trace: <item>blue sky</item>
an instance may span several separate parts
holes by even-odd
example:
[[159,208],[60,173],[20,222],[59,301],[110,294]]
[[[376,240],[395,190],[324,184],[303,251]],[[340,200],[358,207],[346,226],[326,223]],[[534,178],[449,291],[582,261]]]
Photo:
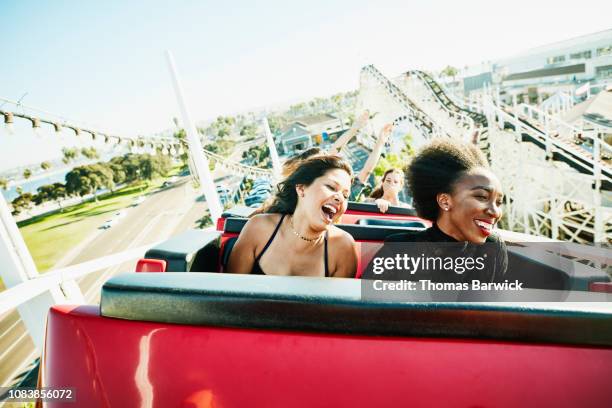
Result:
[[[3,40],[2,59],[0,63],[0,97],[16,100],[26,93],[23,103],[92,124],[96,127],[130,135],[145,134],[169,128],[178,111],[164,55],[166,49],[172,50],[182,78],[192,116],[197,120],[288,101],[326,95],[357,88],[360,66],[372,62],[387,75],[394,75],[412,68],[439,69],[448,64],[462,66],[513,54],[532,47],[610,28],[612,9],[608,2],[587,0],[567,6],[555,1],[423,1],[369,2],[356,0],[335,2],[237,1],[228,2],[210,1],[0,1],[0,35]],[[17,136],[8,136],[0,125],[0,169],[57,155],[60,147],[45,133],[38,139],[25,127],[17,126]]]

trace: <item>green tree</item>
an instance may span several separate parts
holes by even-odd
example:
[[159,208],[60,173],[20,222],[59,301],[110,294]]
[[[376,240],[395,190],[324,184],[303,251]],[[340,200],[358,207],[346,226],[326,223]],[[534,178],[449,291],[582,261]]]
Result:
[[94,194],[94,198],[97,202],[97,191],[104,187],[111,189],[114,189],[113,172],[109,166],[101,163],[90,165],[76,167],[66,174],[66,192],[71,195],[75,194],[81,196],[81,197],[92,193]]
[[47,169],[51,168],[51,164],[49,162],[45,161],[40,164],[42,170],[49,170]]
[[33,197],[32,193],[22,193],[12,201],[13,213],[14,215],[18,215],[20,213],[24,210],[28,210],[32,207]]
[[126,174],[125,170],[122,165],[118,163],[114,163],[111,161],[108,165],[111,170],[113,173],[113,182],[116,184],[121,184],[125,182],[127,177],[126,178]]
[[114,178],[118,177],[123,178],[123,182],[132,183],[140,178],[140,161],[138,155],[132,154],[131,153],[123,156],[119,156],[112,158],[109,164],[111,171],[115,174],[121,169],[124,175],[114,176]]
[[221,127],[217,132],[218,137],[222,138],[228,136],[230,133],[229,129],[226,127]]
[[61,203],[62,199],[66,198],[67,196],[67,192],[64,184],[63,183],[55,182],[57,183],[53,183],[53,191],[52,191],[50,196],[52,200],[56,201],[60,209],[60,212],[63,212],[63,208]]
[[29,179],[31,177],[32,173],[33,172],[29,169],[25,169],[23,173],[23,175],[25,179]]
[[183,146],[183,151],[180,155],[179,157],[184,168],[188,166],[189,155],[186,146],[187,146],[186,137],[186,133],[184,129],[180,129],[174,133],[174,138],[178,139],[179,145]]
[[6,191],[8,188],[8,180],[6,178],[2,177],[0,177],[0,189],[2,189]]
[[141,179],[151,180],[157,177],[167,177],[172,167],[172,163],[170,157],[167,155],[152,155],[146,154],[140,156]]
[[270,130],[273,134],[277,134],[281,132],[282,129],[287,123],[288,122],[284,117],[275,115],[271,115],[269,116],[268,117],[268,121],[270,129]]
[[66,198],[66,191],[65,186],[61,183],[57,182],[57,183],[40,186],[37,190],[38,192],[33,199],[37,206],[48,201],[56,201],[62,211],[61,203],[61,199]]
[[76,148],[67,148],[65,147],[62,149],[63,157],[62,161],[66,164],[67,164],[76,159],[77,155],[78,152]]
[[403,139],[403,146],[399,154],[392,153],[380,158],[376,166],[373,171],[373,174],[377,177],[382,177],[385,171],[391,168],[396,168],[402,170],[409,164],[411,158],[414,154],[412,147],[412,137],[410,134],[406,134]]
[[90,147],[88,148],[82,148],[80,152],[82,156],[86,157],[88,159],[95,159],[99,158],[99,155],[97,151],[94,147]]
[[449,65],[448,65],[441,71],[441,75],[444,76],[448,77],[452,77],[452,78],[454,82],[455,78],[459,71],[458,70],[458,69]]

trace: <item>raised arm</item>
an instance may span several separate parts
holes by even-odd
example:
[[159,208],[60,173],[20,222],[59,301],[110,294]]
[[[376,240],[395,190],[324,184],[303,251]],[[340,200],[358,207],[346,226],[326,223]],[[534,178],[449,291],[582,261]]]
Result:
[[344,145],[346,145],[358,132],[367,122],[369,118],[369,111],[365,110],[353,124],[353,126],[346,132],[342,135],[334,142],[329,151],[329,154],[338,154]]
[[381,154],[384,146],[393,128],[393,124],[386,124],[381,130],[375,146],[368,158],[363,168],[357,177],[361,182],[361,183],[365,184],[367,180],[369,175],[376,165]]

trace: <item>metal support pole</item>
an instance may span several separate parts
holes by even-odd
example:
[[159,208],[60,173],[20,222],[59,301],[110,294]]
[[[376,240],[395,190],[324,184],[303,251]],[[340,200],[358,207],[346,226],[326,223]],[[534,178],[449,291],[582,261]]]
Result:
[[517,96],[515,93],[512,98],[514,116],[514,120],[515,124],[514,123],[515,131],[515,140],[520,143],[522,140],[522,136],[520,128],[521,127],[521,123],[519,119],[519,111],[517,107]]
[[551,239],[557,240],[559,236],[559,229],[561,222],[561,217],[559,216],[558,201],[556,197],[551,199],[550,203],[551,207],[550,209],[551,225]]
[[594,242],[597,243],[606,242],[606,234],[603,216],[604,216],[601,204],[601,175],[600,152],[601,148],[599,134],[594,134],[593,143],[593,170],[595,183],[594,188]]
[[552,152],[552,140],[550,134],[551,130],[550,127],[550,123],[549,119],[547,115],[542,116],[544,120],[545,134],[545,138],[546,160],[552,160],[553,155]]
[[272,133],[270,129],[268,121],[265,116],[262,121],[264,130],[266,137],[271,159],[272,161],[274,176],[275,179],[278,180],[280,179],[282,170],[279,158]]
[[[38,271],[23,239],[16,225],[3,196],[0,193],[0,275],[6,287],[11,288],[38,277]],[[38,350],[42,351],[44,343],[44,337],[46,318],[50,307],[59,303],[66,303],[67,299],[58,285],[33,298],[17,307],[17,310],[31,337]]]
[[191,120],[190,114],[184,99],[183,92],[179,77],[175,65],[172,53],[170,51],[166,51],[167,60],[172,77],[176,95],[186,132],[190,155],[196,168],[196,173],[200,183],[200,190],[204,195],[206,199],[213,223],[220,218],[223,210],[220,200],[215,187],[213,178],[209,168],[209,163],[203,152],[203,147],[197,134],[196,129]]

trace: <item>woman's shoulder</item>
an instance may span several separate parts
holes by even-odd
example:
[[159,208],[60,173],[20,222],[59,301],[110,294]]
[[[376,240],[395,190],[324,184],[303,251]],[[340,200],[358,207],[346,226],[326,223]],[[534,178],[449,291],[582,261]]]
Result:
[[334,225],[332,225],[328,231],[328,240],[332,243],[340,245],[353,245],[355,241],[353,237],[347,232],[341,229]]
[[505,248],[506,246],[505,242],[499,235],[495,234],[490,234],[492,235],[488,236],[485,242],[489,244],[491,244],[495,245],[499,247]]
[[263,214],[258,214],[253,216],[248,220],[243,229],[243,232],[249,234],[258,234],[270,229],[274,229],[280,220],[282,216],[281,214],[272,214],[267,213]]
[[258,225],[275,224],[279,222],[283,214],[273,213],[261,213],[253,216],[249,219],[248,223],[253,223],[251,224]]

